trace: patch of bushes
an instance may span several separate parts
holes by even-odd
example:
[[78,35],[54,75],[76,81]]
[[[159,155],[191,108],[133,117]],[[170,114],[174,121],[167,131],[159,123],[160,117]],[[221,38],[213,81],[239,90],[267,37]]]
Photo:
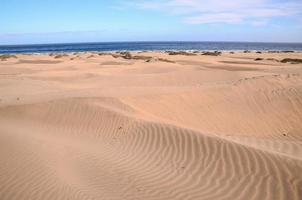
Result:
[[167,55],[179,55],[192,56],[196,56],[196,54],[194,53],[192,53],[184,51],[168,51],[164,52],[169,54]]
[[203,52],[202,55],[211,56],[220,56],[222,53],[218,51],[214,51],[216,52]]
[[294,59],[290,58],[286,58],[284,59],[279,62],[284,63],[298,64],[302,63],[302,59]]
[[0,55],[0,60],[2,61],[6,61],[8,59],[13,58],[17,58],[17,56],[16,55],[6,54],[2,54],[4,55]]

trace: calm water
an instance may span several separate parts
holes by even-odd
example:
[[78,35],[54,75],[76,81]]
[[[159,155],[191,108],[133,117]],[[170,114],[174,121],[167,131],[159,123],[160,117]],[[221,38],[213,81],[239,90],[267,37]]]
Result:
[[275,50],[286,51],[284,50],[302,51],[302,43],[259,43],[237,42],[108,42],[104,43],[84,43],[62,44],[21,45],[10,45],[0,46],[0,54],[11,53],[32,53],[55,52],[70,52],[93,51],[119,51],[126,50],[131,51],[154,50],[216,50],[225,51],[234,50],[232,51],[241,50],[257,50],[262,51]]

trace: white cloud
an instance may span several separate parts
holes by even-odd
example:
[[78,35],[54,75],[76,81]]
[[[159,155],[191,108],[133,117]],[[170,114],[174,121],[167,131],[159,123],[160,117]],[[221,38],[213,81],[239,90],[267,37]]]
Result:
[[185,22],[192,24],[217,23],[226,23],[230,24],[241,23],[249,23],[255,25],[264,25],[268,23],[270,19],[273,19],[279,17],[290,17],[298,15],[302,15],[302,4],[301,0],[286,0],[282,1],[278,0],[207,0],[152,0],[150,1],[145,0],[134,3],[136,6],[142,9],[147,9],[158,10],[170,14],[179,15],[183,16]]
[[216,13],[214,14],[209,14],[197,16],[189,17],[188,16],[185,20],[185,22],[192,24],[211,23],[225,23],[236,24],[242,22],[242,17],[240,14],[234,13],[220,13],[216,14]]

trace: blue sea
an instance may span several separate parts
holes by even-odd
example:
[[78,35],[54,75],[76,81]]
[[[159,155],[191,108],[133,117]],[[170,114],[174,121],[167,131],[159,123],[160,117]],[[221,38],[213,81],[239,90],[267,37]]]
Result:
[[73,52],[96,51],[150,51],[181,50],[202,50],[215,51],[213,50],[222,51],[239,51],[243,50],[260,51],[302,51],[302,43],[264,43],[242,42],[103,42],[101,43],[80,43],[58,44],[46,44],[24,45],[0,45],[0,54],[19,53],[36,53],[59,52]]

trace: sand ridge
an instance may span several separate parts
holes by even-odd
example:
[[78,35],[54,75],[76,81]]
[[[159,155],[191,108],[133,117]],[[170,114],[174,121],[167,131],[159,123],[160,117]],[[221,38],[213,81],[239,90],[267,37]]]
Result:
[[[156,59],[151,61],[115,58],[111,54],[87,53],[68,54],[54,58],[58,55],[17,55],[17,58],[0,61],[0,124],[0,200],[19,199],[152,199],[156,200],[215,199],[255,199],[279,200],[289,199],[298,200],[302,198],[302,64],[276,63],[266,59],[300,58],[302,53],[263,53],[259,55],[255,53],[240,53],[230,54],[226,51],[220,56],[207,56],[199,54],[195,56],[177,55],[155,52],[131,53],[136,55],[166,59],[174,62],[162,62]],[[254,61],[261,56],[264,60]]]

